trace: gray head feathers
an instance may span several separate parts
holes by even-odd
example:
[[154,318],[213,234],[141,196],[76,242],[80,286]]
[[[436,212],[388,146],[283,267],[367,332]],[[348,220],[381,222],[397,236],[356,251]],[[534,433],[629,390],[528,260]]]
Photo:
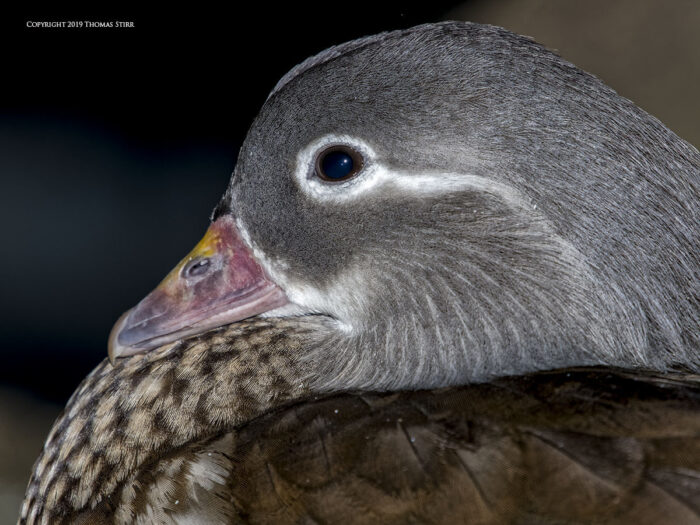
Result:
[[[318,346],[312,360],[320,365],[319,381],[328,386],[435,386],[545,368],[596,363],[664,369],[678,365],[696,368],[700,362],[698,287],[699,152],[604,84],[532,41],[499,28],[466,23],[442,23],[373,36],[330,49],[294,68],[276,87],[251,128],[226,195],[216,213],[232,213],[260,260],[297,306],[289,314],[320,313],[338,320],[338,331]],[[338,142],[361,150],[368,160],[359,180],[329,188],[314,179],[310,166],[321,148]]]

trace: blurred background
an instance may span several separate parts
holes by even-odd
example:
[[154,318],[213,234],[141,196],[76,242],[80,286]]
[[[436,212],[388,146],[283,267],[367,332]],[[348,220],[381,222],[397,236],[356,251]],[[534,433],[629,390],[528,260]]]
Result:
[[[700,106],[696,100],[700,78],[700,3],[695,0],[483,0],[462,2],[431,1],[419,8],[376,2],[342,2],[319,10],[293,3],[275,10],[264,4],[227,14],[192,4],[187,9],[151,12],[140,9],[48,9],[0,10],[0,32],[4,50],[0,78],[0,216],[3,243],[0,272],[0,523],[14,522],[32,464],[55,417],[81,379],[106,355],[106,341],[113,321],[148,292],[198,240],[207,227],[209,214],[224,190],[246,130],[274,84],[293,65],[331,45],[368,34],[446,19],[470,20],[498,25],[529,35],[600,78],[658,118],[696,147],[700,144]],[[27,29],[26,22],[56,20],[133,21],[134,29]]]

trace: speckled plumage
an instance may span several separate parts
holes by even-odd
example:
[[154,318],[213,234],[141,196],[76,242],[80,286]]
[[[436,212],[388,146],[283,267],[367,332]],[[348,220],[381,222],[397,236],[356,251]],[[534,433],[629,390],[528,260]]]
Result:
[[127,503],[118,516],[126,516],[125,523],[130,522],[130,490],[115,492],[134,476],[144,464],[157,462],[164,454],[185,444],[214,436],[270,408],[301,397],[306,390],[298,363],[301,337],[309,328],[295,320],[254,320],[236,324],[181,343],[170,344],[153,352],[118,361],[114,367],[106,360],[87,377],[74,394],[49,435],[43,452],[37,461],[22,511],[27,523],[58,523],[64,515],[73,516],[82,509],[91,508],[109,495],[111,504],[117,506],[123,497]]

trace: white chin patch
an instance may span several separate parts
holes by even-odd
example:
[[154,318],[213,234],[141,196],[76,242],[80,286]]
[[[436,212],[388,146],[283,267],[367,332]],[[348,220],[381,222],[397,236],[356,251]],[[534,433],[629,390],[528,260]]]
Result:
[[[293,178],[300,190],[310,197],[320,202],[339,203],[350,201],[371,194],[408,194],[418,197],[452,193],[472,189],[477,191],[495,194],[512,205],[519,207],[531,207],[529,201],[514,188],[485,177],[465,173],[426,171],[409,172],[390,168],[381,162],[373,148],[366,142],[358,138],[345,135],[329,134],[315,140],[298,153]],[[320,178],[316,173],[316,160],[318,155],[327,148],[336,145],[343,145],[353,149],[363,156],[363,168],[351,178],[341,181],[328,181]]]
[[[357,283],[349,284],[345,278],[341,278],[333,285],[332,289],[322,291],[307,285],[301,285],[287,281],[281,285],[291,303],[262,314],[265,317],[289,317],[316,314],[331,316],[340,330],[350,333],[354,331],[354,327],[350,321],[354,316],[353,311],[358,307],[358,303],[362,301],[362,296],[352,292],[358,290]],[[329,298],[335,298],[331,302]]]
[[260,314],[260,317],[292,317],[297,316],[306,315],[310,313],[307,309],[295,303],[290,302],[286,305]]

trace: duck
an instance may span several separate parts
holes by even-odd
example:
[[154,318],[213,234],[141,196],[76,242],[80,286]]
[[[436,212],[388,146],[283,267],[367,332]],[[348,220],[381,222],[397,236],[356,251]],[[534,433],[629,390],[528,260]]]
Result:
[[201,241],[151,293],[118,320],[109,339],[108,357],[80,384],[51,430],[30,478],[18,523],[700,523],[700,227],[700,153],[651,116],[601,82],[530,39],[493,26],[446,21],[378,34],[335,46],[297,65],[277,83],[249,129],[229,184]]

